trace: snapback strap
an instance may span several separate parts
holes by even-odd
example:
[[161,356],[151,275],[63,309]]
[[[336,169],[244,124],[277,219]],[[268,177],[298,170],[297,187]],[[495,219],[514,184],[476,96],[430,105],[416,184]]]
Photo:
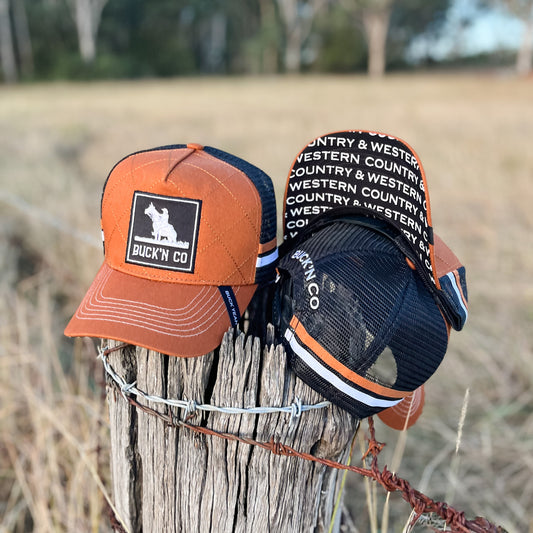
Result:
[[466,271],[464,265],[439,278],[441,286],[440,297],[447,302],[446,309],[449,311],[446,317],[452,327],[456,330],[461,330],[466,322],[468,315],[467,293],[466,284]]
[[441,287],[439,292],[440,302],[445,304],[440,306],[449,324],[456,330],[461,330],[466,322],[468,315],[468,299],[466,279],[466,270],[457,257],[437,234],[435,237],[435,256],[437,273]]

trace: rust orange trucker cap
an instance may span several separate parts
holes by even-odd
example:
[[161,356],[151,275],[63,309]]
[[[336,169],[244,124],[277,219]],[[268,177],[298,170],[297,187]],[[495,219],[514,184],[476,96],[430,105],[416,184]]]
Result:
[[105,182],[101,204],[101,224],[104,242],[104,262],[80,305],[65,330],[65,335],[110,338],[149,348],[169,355],[189,357],[208,353],[219,345],[225,331],[238,323],[259,284],[270,282],[274,276],[277,259],[275,194],[271,180],[264,172],[244,160],[215,148],[192,144],[178,144],[132,153],[115,165]]

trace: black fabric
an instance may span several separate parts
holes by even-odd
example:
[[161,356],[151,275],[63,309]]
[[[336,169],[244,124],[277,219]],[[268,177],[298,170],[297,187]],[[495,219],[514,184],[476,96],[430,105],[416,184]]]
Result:
[[[404,255],[416,265],[419,260],[403,233],[386,221],[376,218],[369,212],[367,217],[361,213],[361,209],[355,210],[351,208],[334,208],[310,219],[308,224],[292,238],[287,235],[279,249],[280,257],[318,231],[334,223],[343,222],[369,228],[386,237],[392,241]],[[466,320],[466,312],[450,294],[448,290],[441,286],[441,290],[437,289],[434,283],[428,277],[423,269],[417,268],[420,279],[439,307],[448,323],[456,330],[461,330]],[[460,277],[461,289],[466,298],[467,293],[465,268],[461,267],[458,271]],[[443,276],[439,282],[446,284],[446,280]]]
[[[280,261],[279,268],[281,276],[280,303],[290,301],[291,312],[285,311],[285,319],[281,321],[282,335],[288,326],[287,315],[291,313],[298,318],[310,336],[345,367],[370,381],[399,391],[412,391],[427,380],[440,364],[447,348],[447,332],[444,320],[431,294],[422,282],[419,275],[408,266],[404,255],[390,238],[368,227],[337,221],[320,229],[285,252]],[[325,379],[303,362],[286,342],[290,363],[301,379],[333,402],[359,417],[379,412],[381,408],[370,408],[341,393]],[[340,373],[335,372],[338,378],[356,388],[360,388]],[[382,354],[391,354],[385,360]]]
[[435,266],[431,256],[431,247],[434,243],[434,236],[430,218],[430,206],[424,171],[416,154],[409,145],[397,137],[370,131],[349,130],[330,133],[316,138],[300,151],[292,165],[287,182],[283,216],[284,240],[290,248],[290,242],[301,237],[308,227],[334,212],[356,217],[384,221],[402,236],[395,241],[405,255],[415,264],[426,286],[441,309],[448,323],[456,330],[461,330],[466,318],[464,311],[445,291],[437,287]]
[[262,204],[262,221],[260,243],[268,243],[276,237],[277,227],[276,205],[274,189],[271,179],[265,172],[246,161],[238,157],[215,148],[207,146],[203,148],[205,152],[237,168],[246,174],[253,183],[257,190],[260,196]]
[[226,307],[230,321],[232,327],[236,327],[239,322],[241,318],[241,314],[238,305],[238,303],[233,290],[231,286],[218,286],[219,290]]
[[334,132],[314,139],[297,156],[290,171],[285,202],[284,233],[292,237],[314,216],[332,208],[344,207],[385,220],[404,233],[417,258],[416,263],[429,279],[434,278],[430,257],[429,245],[433,243],[433,232],[429,218],[429,199],[425,189],[425,179],[424,172],[414,151],[402,140],[392,136],[366,131],[355,131]]
[[319,374],[310,368],[299,358],[289,351],[289,364],[297,376],[335,405],[343,409],[358,419],[363,419],[381,412],[384,408],[376,407],[371,407],[355,401],[349,396],[332,387],[330,383]]
[[[461,295],[457,293],[454,287],[454,283],[447,273],[447,275],[438,278],[441,286],[441,298],[447,304],[443,311],[447,311],[445,314],[448,321],[455,330],[461,330],[466,322],[468,315],[467,308],[462,300]],[[466,271],[464,265],[455,270],[459,279],[459,284],[457,288],[461,291],[466,301],[468,301],[468,294],[466,280]],[[457,279],[455,279],[455,284],[457,284]]]

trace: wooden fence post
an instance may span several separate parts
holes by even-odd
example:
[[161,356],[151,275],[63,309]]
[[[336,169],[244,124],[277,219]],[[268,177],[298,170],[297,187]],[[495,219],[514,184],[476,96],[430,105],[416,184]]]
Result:
[[[108,378],[107,396],[111,427],[111,465],[114,505],[127,530],[134,532],[234,533],[329,532],[342,472],[300,458],[275,455],[257,446],[196,433],[187,428],[169,424],[160,418],[128,403],[113,382]],[[271,406],[289,406],[298,398],[307,405],[320,403],[324,399],[297,378],[287,367],[283,346],[273,346],[273,329],[270,325],[263,349],[258,338],[231,330],[225,336],[219,349],[204,356],[191,358],[170,357],[135,346],[126,346],[110,353],[107,360],[118,375],[148,394],[168,398],[193,400],[198,403],[232,407]],[[296,420],[286,413],[254,414],[228,414],[196,410],[189,423],[265,442],[273,439],[298,450],[333,460],[346,461],[357,421],[342,409],[330,407],[304,412]],[[186,410],[155,403],[137,396],[136,400],[162,414],[184,421]],[[333,531],[340,531],[341,510],[335,514]],[[119,344],[109,340],[109,347]]]

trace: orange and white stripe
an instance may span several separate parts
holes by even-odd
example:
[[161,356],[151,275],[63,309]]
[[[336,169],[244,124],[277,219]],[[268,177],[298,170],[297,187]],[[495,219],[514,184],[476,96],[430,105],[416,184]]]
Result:
[[[388,408],[397,404],[412,393],[388,388],[364,378],[338,361],[314,339],[312,338],[298,319],[293,317],[289,327],[285,332],[284,336],[296,356],[312,370],[324,379],[340,392],[372,408]],[[352,386],[338,376],[342,376],[367,392]]]

